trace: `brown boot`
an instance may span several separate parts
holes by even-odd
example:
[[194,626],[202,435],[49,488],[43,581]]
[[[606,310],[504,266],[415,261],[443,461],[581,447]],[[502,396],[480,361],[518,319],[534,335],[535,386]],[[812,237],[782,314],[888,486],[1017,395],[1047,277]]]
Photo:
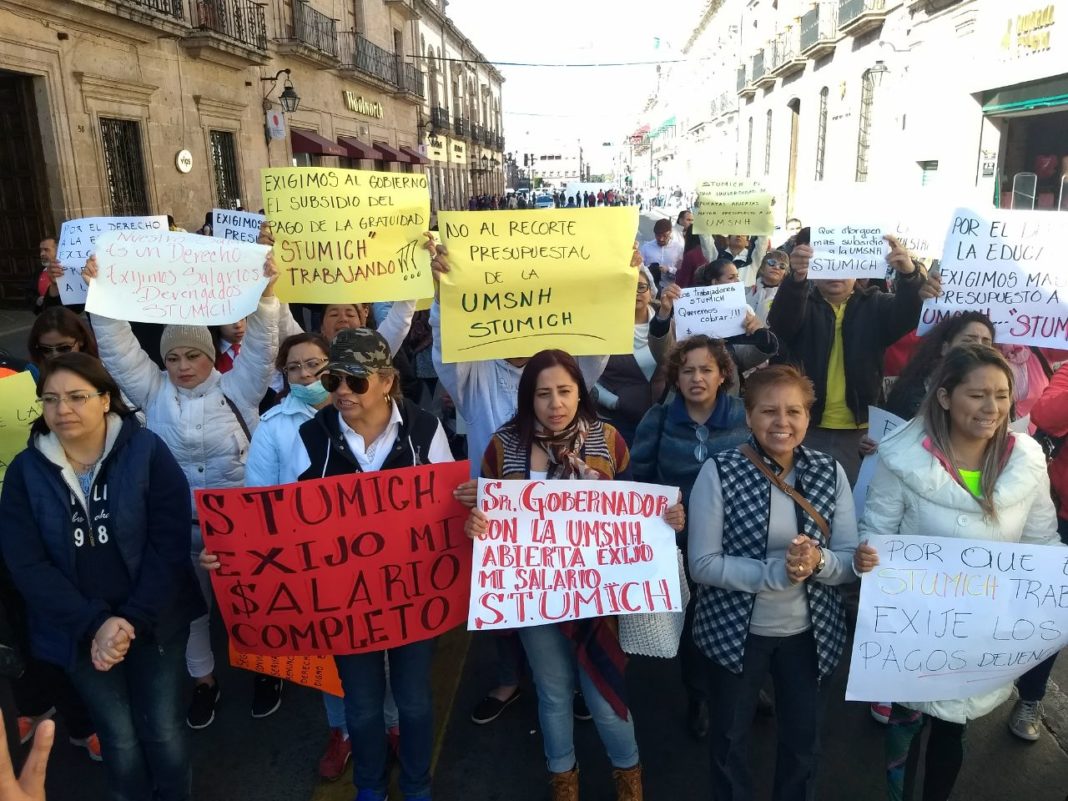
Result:
[[579,801],[578,766],[567,772],[550,774],[551,801]]
[[642,772],[641,765],[639,764],[631,768],[622,770],[616,769],[612,771],[616,789],[616,801],[642,801],[643,797],[642,782],[641,783]]

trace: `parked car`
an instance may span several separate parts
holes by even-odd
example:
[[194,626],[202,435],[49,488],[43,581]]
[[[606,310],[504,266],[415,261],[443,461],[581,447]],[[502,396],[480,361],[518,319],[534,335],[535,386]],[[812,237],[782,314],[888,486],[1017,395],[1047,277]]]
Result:
[[551,195],[545,194],[541,194],[536,197],[535,204],[535,208],[540,209],[551,208],[555,208],[555,203]]

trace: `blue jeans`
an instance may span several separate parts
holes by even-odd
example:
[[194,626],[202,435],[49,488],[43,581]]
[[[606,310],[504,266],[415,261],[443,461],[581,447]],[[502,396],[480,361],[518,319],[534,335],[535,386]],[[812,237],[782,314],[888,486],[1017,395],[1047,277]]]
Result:
[[[340,730],[344,735],[348,736],[344,699],[326,692],[322,693],[328,724],[331,729]],[[389,666],[387,658],[386,665],[386,694],[384,706],[384,722],[386,731],[399,726],[399,716],[390,685]]]
[[185,677],[184,657],[189,628],[184,627],[162,641],[143,636],[133,641],[124,660],[107,672],[97,671],[90,662],[88,645],[84,648],[70,674],[71,680],[83,699],[97,728],[112,801],[188,801],[191,794],[191,770],[189,761],[184,707],[181,698]]
[[539,715],[548,770],[553,773],[569,772],[576,764],[574,744],[574,699],[576,676],[612,766],[621,769],[633,768],[640,760],[634,733],[633,717],[629,714],[627,720],[620,719],[585,671],[578,665],[574,644],[565,636],[556,624],[520,628],[519,633],[537,690]]
[[811,631],[787,637],[763,637],[749,633],[746,641],[742,673],[736,674],[712,662],[709,698],[713,797],[718,801],[751,801],[754,797],[753,782],[749,762],[749,743],[758,696],[767,674],[771,673],[775,691],[777,738],[778,742],[772,801],[811,801],[815,798],[818,761],[820,750],[820,726],[824,692],[818,675],[815,642]]
[[386,653],[389,660],[390,682],[398,710],[401,736],[399,741],[400,789],[405,796],[429,795],[431,783],[430,769],[433,739],[433,713],[430,674],[435,641],[431,639],[379,652],[334,657],[342,683],[346,719],[352,745],[353,780],[356,787],[386,794],[388,785],[384,706],[386,695]]

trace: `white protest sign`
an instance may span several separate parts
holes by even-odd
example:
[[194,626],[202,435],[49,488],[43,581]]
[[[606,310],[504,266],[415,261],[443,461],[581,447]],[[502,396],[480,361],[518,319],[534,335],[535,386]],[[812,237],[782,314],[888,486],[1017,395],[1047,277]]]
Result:
[[942,295],[924,302],[918,330],[922,335],[943,319],[966,310],[983,311],[995,325],[995,342],[1064,348],[1068,342],[1068,268],[1060,252],[1068,232],[1068,215],[1039,211],[993,210],[982,212],[958,207],[940,261]]
[[[859,469],[853,492],[856,517],[858,522],[863,515],[868,487],[879,463],[879,456],[877,452],[865,456]],[[907,421],[880,408],[873,406],[869,406],[869,427],[866,435],[875,442],[880,443],[885,436],[897,428],[906,424]]]
[[859,611],[846,693],[847,701],[929,701],[961,699],[1003,687],[1068,644],[1068,548],[924,536],[880,536],[869,539],[879,553],[880,565],[862,577]]
[[741,234],[753,236],[772,235],[775,229],[772,210],[773,196],[758,181],[731,178],[720,180],[710,180],[700,183],[697,188],[697,206],[693,229],[694,234],[720,234],[724,235]]
[[259,237],[260,228],[266,217],[262,215],[249,212],[219,209],[213,209],[212,224],[212,235],[220,238],[245,242],[256,243]]
[[744,333],[744,324],[747,309],[744,286],[739,282],[729,284],[701,287],[691,287],[683,289],[680,298],[674,303],[675,331],[676,339],[680,341],[696,334],[703,334],[716,338],[724,338]]
[[119,230],[168,232],[168,222],[165,215],[138,217],[92,217],[69,220],[62,225],[60,238],[57,248],[57,260],[64,270],[64,274],[58,283],[61,300],[65,305],[84,304],[86,300],[87,286],[81,276],[81,271],[89,257],[94,254],[96,239],[105,232]]
[[267,281],[263,274],[263,266],[270,247],[186,233],[115,231],[100,236],[97,242],[98,277],[92,281],[86,303],[87,311],[116,319],[170,324],[209,325],[233,323],[254,312]]
[[632,482],[608,481],[507,481],[479,479],[478,507],[489,517],[489,531],[474,542],[468,630],[504,629],[602,616],[682,610],[675,535],[662,516],[678,497],[678,489]]
[[813,254],[807,276],[812,279],[885,278],[888,268],[887,257],[889,253],[889,246],[883,238],[883,226],[876,224],[837,224],[812,226],[810,232]]

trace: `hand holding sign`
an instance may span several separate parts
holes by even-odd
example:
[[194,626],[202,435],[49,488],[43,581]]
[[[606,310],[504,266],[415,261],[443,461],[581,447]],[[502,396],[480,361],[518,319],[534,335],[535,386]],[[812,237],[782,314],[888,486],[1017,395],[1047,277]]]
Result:
[[772,213],[772,195],[756,181],[733,179],[703,181],[697,188],[697,210],[693,226],[693,233],[709,235],[716,234],[772,235],[775,228]]
[[64,275],[58,282],[59,294],[65,305],[85,304],[87,295],[87,287],[80,274],[85,261],[95,253],[97,239],[103,234],[113,231],[142,232],[168,232],[168,222],[165,215],[139,217],[97,217],[69,220],[63,224],[57,250],[57,262],[63,267]]
[[[808,277],[815,279],[885,278],[887,258],[890,252],[882,232],[882,226],[877,224],[858,224],[850,222],[813,226],[811,230],[811,259],[808,265]],[[902,258],[908,261],[908,253],[899,250],[894,257],[902,272],[906,269]],[[795,262],[791,255],[791,266]]]

